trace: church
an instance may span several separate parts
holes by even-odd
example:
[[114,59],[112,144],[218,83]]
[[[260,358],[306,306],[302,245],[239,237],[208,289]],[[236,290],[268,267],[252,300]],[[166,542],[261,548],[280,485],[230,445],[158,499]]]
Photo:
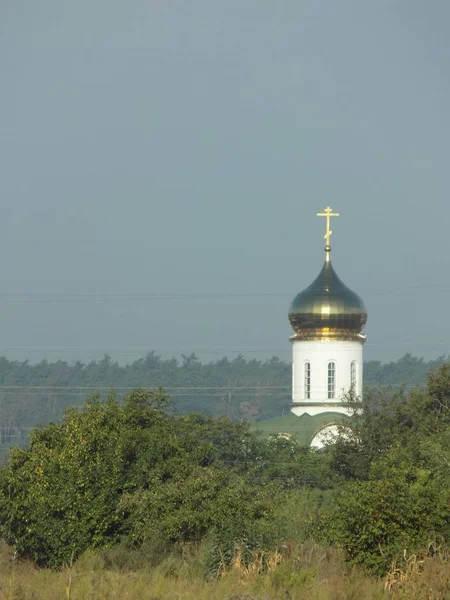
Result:
[[367,320],[367,311],[361,298],[341,281],[332,266],[330,238],[332,233],[330,226],[331,218],[340,216],[329,207],[316,216],[325,217],[326,228],[324,264],[316,279],[293,299],[288,314],[290,324],[294,332],[290,339],[292,346],[292,402],[290,414],[255,423],[254,429],[265,435],[282,435],[295,437],[303,445],[320,449],[328,438],[335,433],[338,421],[348,416],[349,410],[345,400],[349,393],[358,398],[362,398],[363,380],[363,347],[366,337],[362,332]]

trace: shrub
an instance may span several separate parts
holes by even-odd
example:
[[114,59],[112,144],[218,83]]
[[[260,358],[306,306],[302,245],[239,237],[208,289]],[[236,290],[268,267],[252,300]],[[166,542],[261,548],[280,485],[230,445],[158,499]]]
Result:
[[343,549],[352,564],[363,566],[376,575],[382,575],[386,573],[394,558],[401,555],[406,549],[409,554],[420,548],[426,548],[429,540],[433,538],[447,526],[448,514],[448,494],[443,494],[440,485],[431,479],[428,473],[424,473],[414,481],[399,478],[358,482],[347,483],[336,497],[335,505],[320,519],[316,527],[316,534],[322,539],[335,544]]

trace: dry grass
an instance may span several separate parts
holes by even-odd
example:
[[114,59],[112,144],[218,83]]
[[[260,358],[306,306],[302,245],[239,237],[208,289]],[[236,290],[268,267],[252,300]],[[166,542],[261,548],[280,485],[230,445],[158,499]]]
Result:
[[[218,579],[208,581],[197,575],[193,576],[167,575],[167,565],[148,570],[122,572],[103,569],[95,553],[60,571],[34,568],[31,564],[14,560],[11,551],[5,546],[0,547],[0,600],[305,600],[384,600],[390,598],[402,600],[425,600],[450,599],[450,567],[445,556],[436,556],[431,559],[408,558],[400,570],[394,565],[387,583],[371,578],[356,570],[349,571],[344,567],[340,555],[333,550],[321,548],[313,544],[306,544],[298,548],[285,548],[281,551],[270,554],[258,553],[249,565],[243,564],[241,552],[237,552],[232,568],[223,569]],[[393,577],[395,583],[389,584]]]
[[431,543],[424,556],[415,554],[408,556],[404,551],[403,559],[398,564],[394,561],[385,582],[385,588],[391,592],[393,598],[421,600],[450,599],[450,568],[448,552],[441,547]]

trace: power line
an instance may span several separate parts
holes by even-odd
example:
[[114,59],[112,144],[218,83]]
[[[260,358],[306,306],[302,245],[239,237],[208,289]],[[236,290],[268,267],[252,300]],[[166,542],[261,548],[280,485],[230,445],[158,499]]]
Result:
[[[266,391],[262,390],[242,392],[236,392],[232,389],[226,389],[221,392],[211,391],[199,392],[201,391],[187,392],[171,392],[168,395],[176,399],[187,397],[201,399],[215,398],[220,399],[225,399],[229,394],[233,398],[258,399],[262,397],[279,398],[291,397],[290,388],[285,391]],[[69,397],[85,397],[90,391],[64,390],[56,391],[46,390],[24,390],[0,390],[0,396],[10,396],[16,398],[20,397],[35,398],[41,397],[44,400],[50,397],[54,398]],[[409,390],[423,388],[422,384],[412,385],[406,385],[396,384],[396,385],[384,384],[388,388]],[[147,386],[136,386],[133,388],[129,388],[129,392],[135,389],[152,389]],[[91,393],[98,392],[100,388],[91,389]],[[108,389],[116,392],[116,388],[113,387]],[[318,401],[318,404],[326,404],[326,402]],[[339,399],[333,399],[334,403],[339,402]],[[300,409],[302,404],[298,404]],[[293,406],[298,405],[295,402]],[[153,387],[152,391],[156,391]],[[166,388],[162,388],[166,391]]]
[[[0,344],[0,348],[8,350],[25,350],[31,352],[51,352],[72,351],[113,352],[124,354],[140,354],[144,360],[148,354],[153,354],[157,357],[162,354],[166,355],[173,352],[184,352],[197,353],[220,354],[224,352],[237,353],[242,353],[246,352],[251,353],[277,351],[290,351],[289,345],[279,346],[265,346],[234,348],[211,346],[212,347],[178,346],[157,348],[150,350],[146,347],[120,346],[118,347],[110,346],[41,346]],[[419,344],[423,346],[450,345],[450,340],[425,341],[417,340],[387,340],[382,342],[366,342],[364,347],[384,347],[392,349],[400,349],[401,347]]]
[[[176,393],[181,392],[197,393],[247,391],[256,393],[260,391],[280,391],[285,390],[289,391],[293,388],[290,384],[276,386],[266,385],[243,386],[239,385],[199,386],[167,386],[162,383],[149,383],[141,382],[130,386],[115,386],[114,384],[104,385],[101,384],[88,386],[72,385],[69,384],[60,386],[52,385],[30,385],[26,384],[4,385],[0,385],[0,391],[9,391],[24,390],[40,392],[44,393],[48,390],[67,391],[120,391],[132,391],[138,389],[143,389],[156,392],[163,388],[164,391]],[[322,385],[314,385],[310,386],[310,390],[321,390],[326,388],[326,384]],[[407,387],[417,387],[412,384],[404,385],[400,383],[392,384],[393,385]]]
[[[0,302],[9,303],[75,303],[117,301],[139,301],[162,300],[210,300],[252,298],[293,298],[300,290],[287,292],[228,292],[224,293],[216,292],[191,293],[187,292],[181,293],[166,292],[160,293],[97,293],[93,292],[77,293],[69,293],[51,292],[43,293],[27,292],[23,293],[17,292],[0,293]],[[360,293],[366,296],[383,294],[392,295],[400,293],[409,293],[413,290],[422,291],[450,292],[450,287],[442,284],[410,284],[396,288],[386,288],[382,287],[365,289]]]
[[18,389],[41,390],[65,390],[69,389],[78,390],[99,390],[108,391],[112,389],[119,390],[134,390],[138,387],[142,387],[156,391],[161,387],[166,391],[202,391],[209,390],[213,391],[246,390],[272,390],[291,389],[291,386],[284,385],[284,386],[214,386],[165,386],[158,384],[146,384],[131,386],[119,386],[115,387],[113,384],[106,386],[81,386],[77,385],[73,386],[69,385],[62,386],[44,385],[27,385],[0,385],[0,390],[14,390]]

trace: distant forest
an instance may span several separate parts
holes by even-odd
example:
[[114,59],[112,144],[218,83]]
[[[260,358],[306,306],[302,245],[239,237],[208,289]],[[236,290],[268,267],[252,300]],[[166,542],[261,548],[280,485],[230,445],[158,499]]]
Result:
[[[153,352],[123,367],[109,357],[86,364],[79,362],[71,364],[61,360],[54,362],[42,361],[36,364],[0,358],[0,450],[12,444],[17,445],[25,443],[30,429],[37,425],[58,421],[66,407],[80,404],[95,392],[105,397],[112,387],[120,398],[133,388],[165,388],[171,398],[171,411],[180,414],[198,412],[208,416],[226,416],[237,421],[256,421],[280,415],[289,410],[291,398],[291,365],[275,357],[264,361],[245,359],[241,354],[232,360],[225,358],[204,364],[193,354],[180,358],[163,359]],[[384,364],[378,361],[367,361],[364,366],[364,386],[414,386],[424,384],[429,371],[436,368],[446,360],[445,355],[428,362],[408,354],[396,361]]]

